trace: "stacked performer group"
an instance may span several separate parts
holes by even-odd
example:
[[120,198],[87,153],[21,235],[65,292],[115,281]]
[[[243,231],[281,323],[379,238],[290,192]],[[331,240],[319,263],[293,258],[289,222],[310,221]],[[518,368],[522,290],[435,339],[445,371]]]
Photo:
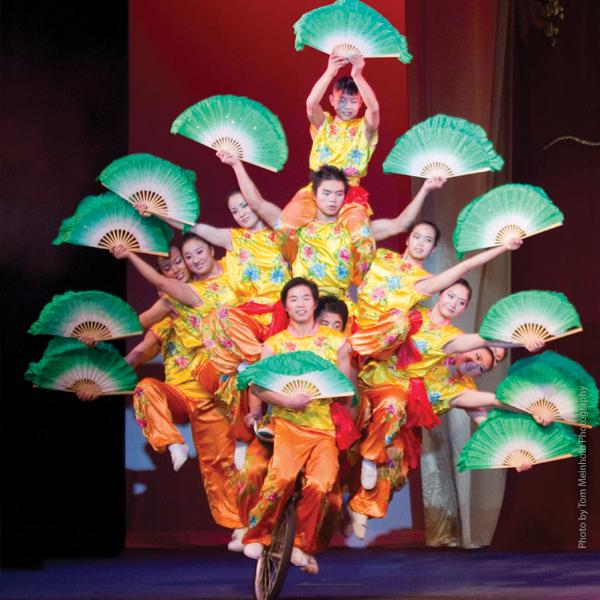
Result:
[[[41,361],[32,364],[26,376],[35,386],[72,391],[83,401],[117,393],[132,393],[136,419],[153,450],[169,453],[175,471],[186,461],[189,449],[176,425],[190,421],[207,499],[215,522],[233,531],[229,548],[259,559],[302,471],[292,563],[310,573],[319,571],[314,554],[327,545],[345,510],[356,536],[364,539],[369,519],[385,517],[391,497],[418,464],[422,429],[438,426],[442,414],[454,407],[466,410],[479,425],[460,457],[459,469],[511,467],[524,471],[536,463],[579,455],[580,447],[571,427],[599,424],[597,385],[581,365],[550,350],[515,363],[495,394],[476,390],[475,378],[493,369],[513,346],[537,352],[550,340],[582,331],[577,311],[560,292],[533,290],[507,296],[489,310],[478,333],[464,333],[453,324],[471,301],[472,291],[464,276],[506,252],[517,251],[525,238],[563,224],[562,213],[540,188],[525,184],[502,185],[473,200],[459,214],[453,240],[460,259],[465,252],[479,251],[438,274],[428,273],[424,265],[440,241],[439,227],[418,217],[429,192],[443,188],[452,177],[502,169],[503,162],[481,127],[460,118],[436,114],[400,136],[384,163],[385,172],[424,178],[420,191],[394,219],[373,216],[363,179],[377,144],[381,115],[376,95],[364,76],[365,57],[392,56],[410,63],[406,40],[380,14],[358,0],[339,0],[306,14],[295,25],[297,49],[310,45],[329,54],[326,68],[308,95],[306,106],[313,143],[309,159],[310,184],[295,193],[283,209],[263,197],[244,164],[280,171],[288,158],[285,135],[277,117],[258,102],[237,96],[212,96],[193,105],[176,118],[171,130],[214,149],[223,168],[231,169],[240,189],[225,199],[236,226],[222,229],[200,222],[194,173],[150,154],[133,154],[114,161],[98,177],[109,192],[85,198],[62,226],[54,244],[65,242],[108,249],[118,259],[126,259],[158,293],[158,300],[138,317],[122,300],[101,292],[66,292],[47,305],[29,333],[55,335]],[[137,379],[134,370],[161,353],[166,379]],[[123,359],[107,341],[144,332],[143,340]],[[401,254],[375,244],[404,232],[407,246]],[[158,255],[158,269],[140,256],[143,252]],[[173,228],[183,231],[180,244],[172,242]],[[324,111],[324,97],[333,85],[328,99],[334,112]],[[215,246],[226,250],[223,260],[214,259]],[[348,66],[351,74],[335,79]]]

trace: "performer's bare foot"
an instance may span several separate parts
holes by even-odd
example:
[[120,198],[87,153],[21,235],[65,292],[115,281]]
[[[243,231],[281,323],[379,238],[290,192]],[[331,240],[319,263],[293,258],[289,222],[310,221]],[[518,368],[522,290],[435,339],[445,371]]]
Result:
[[249,543],[245,545],[243,551],[244,555],[255,560],[258,560],[262,554],[264,547],[263,545],[257,542],[252,542],[254,543]]
[[317,562],[314,556],[307,554],[308,562],[306,566],[300,569],[308,574],[315,575],[319,573],[319,567]]
[[178,471],[186,461],[188,457],[189,449],[189,445],[175,443],[168,446],[174,471]]
[[354,511],[348,506],[348,512],[350,516],[352,524],[352,528],[355,535],[359,540],[364,540],[366,536],[367,524],[368,517],[362,513],[358,513]]
[[226,547],[229,551],[241,553],[244,551],[244,545],[241,540],[247,531],[247,528],[238,528],[233,530],[231,540]]
[[295,566],[303,568],[308,566],[309,560],[309,556],[299,548],[294,546],[291,553],[290,562]]

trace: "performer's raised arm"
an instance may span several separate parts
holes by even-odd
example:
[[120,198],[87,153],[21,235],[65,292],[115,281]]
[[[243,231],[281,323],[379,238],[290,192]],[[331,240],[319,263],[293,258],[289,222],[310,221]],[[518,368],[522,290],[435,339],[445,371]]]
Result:
[[365,64],[365,59],[360,55],[353,55],[348,58],[351,65],[351,76],[355,84],[366,107],[365,116],[366,131],[367,139],[371,139],[377,132],[380,120],[379,104],[376,97],[375,93],[364,77],[363,72]]
[[262,195],[250,177],[241,161],[236,157],[224,151],[221,151],[216,154],[222,162],[232,167],[236,176],[241,193],[245,200],[253,211],[257,213],[261,219],[267,223],[270,227],[274,228],[281,214],[281,209],[276,205],[266,200]]
[[407,232],[416,220],[422,208],[424,202],[430,191],[434,190],[441,189],[446,182],[446,179],[442,177],[433,177],[425,180],[419,191],[412,200],[402,211],[398,216],[392,219],[376,219],[371,221],[371,225],[375,241],[381,241],[401,233]]
[[462,278],[469,272],[484,265],[505,252],[509,250],[514,251],[521,247],[523,241],[518,236],[507,240],[501,245],[489,249],[481,252],[436,275],[430,276],[415,283],[415,288],[418,292],[431,295],[441,291],[451,285],[456,281]]
[[325,71],[313,86],[306,101],[307,117],[312,126],[318,129],[322,125],[324,118],[323,110],[321,104],[322,99],[328,87],[333,79],[337,74],[340,68],[346,64],[346,59],[334,53],[329,56],[328,65]]

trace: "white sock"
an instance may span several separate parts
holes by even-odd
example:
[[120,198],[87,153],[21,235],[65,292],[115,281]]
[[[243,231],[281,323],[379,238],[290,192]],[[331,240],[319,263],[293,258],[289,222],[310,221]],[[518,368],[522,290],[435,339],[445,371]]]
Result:
[[241,471],[244,465],[245,461],[246,454],[248,446],[248,443],[236,439],[234,454],[234,464],[237,470]]
[[366,490],[371,490],[376,486],[377,480],[377,465],[372,461],[364,458],[362,459],[361,474],[361,483],[362,487]]
[[174,471],[178,471],[182,466],[188,458],[189,448],[187,444],[174,443],[168,446]]

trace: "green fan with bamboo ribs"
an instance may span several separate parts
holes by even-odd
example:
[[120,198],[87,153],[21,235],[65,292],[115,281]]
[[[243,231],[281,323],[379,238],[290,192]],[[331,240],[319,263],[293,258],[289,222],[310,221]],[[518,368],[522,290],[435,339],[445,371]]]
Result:
[[95,396],[132,394],[138,380],[135,372],[113,347],[102,343],[91,349],[75,339],[56,338],[52,340],[40,362],[30,364],[25,376],[34,386],[51,390],[90,394]]
[[361,54],[365,58],[378,57],[389,57],[396,58],[406,64],[411,63],[412,57],[408,50],[406,38],[397,31],[388,20],[375,10],[360,0],[337,0],[331,4],[321,7],[304,14],[294,25],[296,50],[302,50],[306,44],[327,54],[334,53],[345,58]]
[[488,171],[500,171],[505,163],[502,158],[495,150],[484,129],[477,125],[461,118],[438,114],[414,126],[398,139],[383,163],[383,172],[401,174],[423,178],[440,177],[448,178]]
[[330,362],[309,351],[297,351],[273,356],[262,359],[248,367],[238,374],[237,389],[242,390],[253,384],[289,397],[298,394],[306,394],[312,400],[316,399],[354,396],[355,388],[350,380]]
[[581,453],[581,447],[577,437],[568,426],[560,423],[554,423],[546,427],[539,425],[528,415],[497,410],[494,410],[478,428],[464,447],[458,461],[458,471],[473,469],[515,468],[560,460],[577,456]]
[[149,213],[192,226],[197,222],[200,210],[198,198],[195,187],[196,174],[192,171],[150,154],[131,154],[114,161],[100,173],[98,180],[107,188],[129,202],[135,207],[144,206]]
[[508,375],[497,389],[496,395],[501,402],[539,417],[544,417],[571,425],[588,428],[600,425],[600,413],[598,405],[599,395],[598,388],[594,379],[580,364],[556,352],[546,352],[519,360],[510,367]]
[[79,204],[74,215],[63,221],[58,235],[52,243],[56,245],[67,243],[110,250],[119,244],[123,244],[132,252],[169,256],[169,245],[173,232],[169,226],[155,217],[143,217],[129,204],[111,191],[97,196],[88,196]]
[[582,388],[579,379],[539,361],[524,366],[510,374],[497,387],[496,396],[502,403],[530,414],[539,419],[547,419],[575,426],[591,427],[600,423],[600,416],[598,412],[598,391],[594,384],[594,389]]
[[542,188],[524,184],[505,184],[497,187],[475,199],[462,209],[458,216],[453,235],[453,241],[459,260],[468,251],[498,246],[513,237],[525,238],[563,225],[564,215],[548,197]]
[[548,291],[531,290],[516,293],[508,296],[495,303],[488,311],[484,317],[478,334],[486,340],[512,343],[525,346],[539,341],[547,342],[571,335],[582,331],[581,321],[575,308],[563,293]]
[[33,335],[41,334],[66,337],[83,337],[97,341],[119,339],[136,335],[143,333],[143,329],[135,312],[127,303],[114,295],[99,291],[91,291],[75,292],[69,291],[63,294],[55,296],[42,310],[38,319],[33,323],[28,332]]
[[260,103],[245,97],[230,95],[217,95],[205,99],[189,107],[176,118],[171,127],[171,134],[179,134],[218,151],[225,151],[245,162],[276,172],[282,169],[288,158],[288,148],[285,133],[277,116]]

